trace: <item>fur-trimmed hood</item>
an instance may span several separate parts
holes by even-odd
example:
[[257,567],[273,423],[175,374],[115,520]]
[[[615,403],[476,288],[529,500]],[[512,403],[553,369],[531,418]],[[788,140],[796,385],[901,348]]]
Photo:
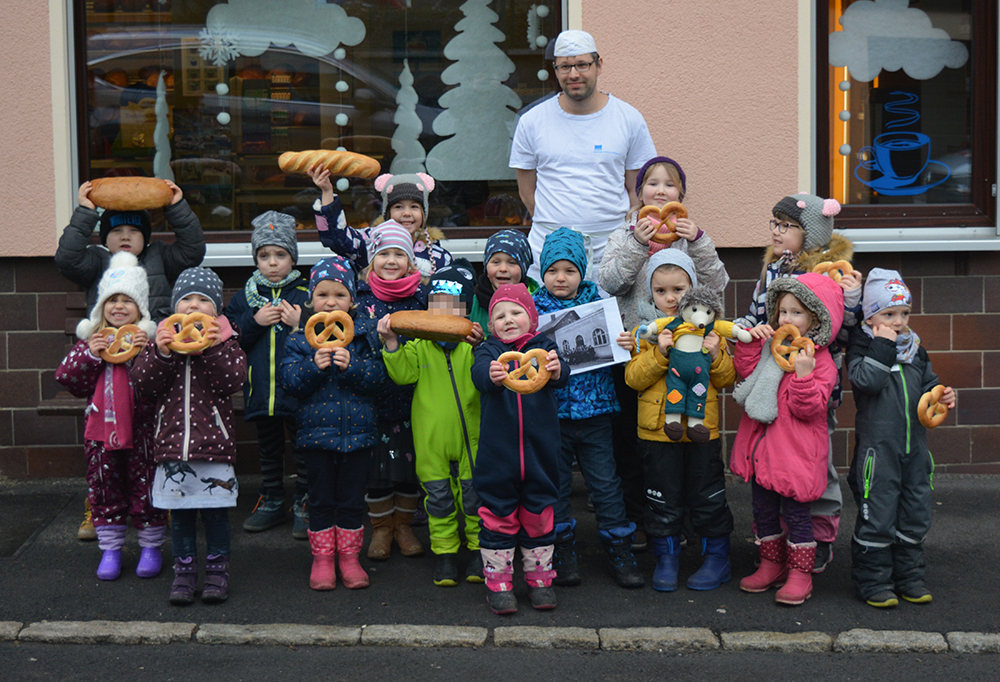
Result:
[[829,276],[809,272],[796,277],[781,278],[772,282],[767,293],[767,302],[768,322],[773,328],[778,329],[778,300],[785,293],[791,293],[810,311],[818,318],[820,324],[818,328],[809,331],[806,335],[818,346],[827,346],[836,336],[843,322],[844,310],[843,289]]
[[[799,271],[810,272],[817,264],[825,262],[834,262],[840,260],[851,261],[853,254],[853,245],[851,241],[842,235],[834,233],[825,248],[819,248],[809,251],[803,251],[790,267],[789,272]],[[774,254],[773,245],[767,247],[764,258],[765,267],[781,259],[781,254]]]

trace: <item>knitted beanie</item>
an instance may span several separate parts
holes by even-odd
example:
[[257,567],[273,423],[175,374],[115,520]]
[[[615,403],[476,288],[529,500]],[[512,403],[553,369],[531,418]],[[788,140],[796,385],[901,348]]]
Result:
[[566,227],[561,227],[546,237],[543,246],[540,256],[540,268],[543,276],[552,264],[560,260],[566,260],[570,262],[579,270],[581,277],[585,274],[588,261],[583,234]]
[[771,213],[775,215],[782,213],[801,225],[805,233],[803,252],[826,246],[829,242],[833,233],[834,217],[840,212],[841,206],[835,199],[823,199],[815,195],[803,192],[795,195],[786,196],[775,205]]
[[369,231],[368,253],[369,263],[376,254],[389,248],[396,248],[404,251],[412,264],[416,263],[413,246],[413,238],[407,229],[397,222],[391,219],[385,221],[374,227]]
[[179,302],[184,298],[193,294],[199,294],[210,299],[215,307],[215,315],[219,315],[223,309],[222,282],[218,275],[208,268],[198,267],[192,267],[184,270],[178,277],[172,291],[171,305],[175,312]]
[[650,296],[652,296],[652,277],[658,267],[665,265],[674,265],[679,267],[687,273],[691,281],[691,287],[698,286],[698,280],[695,266],[691,258],[685,253],[679,249],[673,248],[667,248],[657,252],[650,258],[646,268],[647,284],[647,290]]
[[490,319],[492,320],[492,312],[495,306],[499,303],[505,301],[513,302],[525,309],[529,315],[530,323],[528,334],[533,334],[537,331],[538,321],[538,312],[533,300],[526,286],[522,283],[516,284],[504,284],[497,288],[490,301],[489,308]]
[[862,304],[863,319],[868,320],[876,313],[884,309],[897,306],[912,306],[912,296],[898,271],[879,268],[874,268],[869,273],[865,283]]
[[339,282],[347,288],[353,300],[356,296],[356,275],[349,262],[341,256],[335,255],[320,260],[311,269],[309,281],[309,293],[310,299],[317,285],[324,280],[330,280]]
[[642,194],[642,187],[644,183],[645,176],[650,167],[658,163],[662,163],[669,164],[675,167],[680,177],[681,182],[680,193],[683,198],[687,193],[686,176],[681,166],[671,158],[663,156],[658,156],[652,158],[643,165],[637,175],[635,189],[636,196],[641,200]]
[[138,260],[133,254],[123,251],[112,256],[108,268],[103,274],[99,282],[97,300],[90,313],[90,317],[80,321],[76,328],[77,337],[84,340],[108,325],[103,314],[104,305],[109,298],[117,294],[124,294],[133,300],[139,309],[140,319],[135,322],[151,339],[155,334],[156,326],[151,317],[148,304],[149,292],[148,277],[145,269],[138,264]]
[[496,232],[488,238],[484,252],[484,264],[488,262],[496,252],[502,252],[512,257],[517,263],[521,269],[522,280],[527,274],[528,269],[533,262],[533,254],[526,236],[518,230],[507,229]]
[[278,246],[288,252],[292,259],[293,263],[297,262],[296,220],[290,215],[272,210],[264,213],[253,219],[251,223],[254,228],[251,237],[252,252],[255,260],[259,249],[268,245]]
[[450,265],[437,270],[431,278],[429,290],[429,295],[441,293],[458,296],[465,306],[467,312],[471,310],[474,292],[475,278],[473,266],[468,260],[459,258],[453,261]]
[[429,207],[428,195],[435,188],[435,180],[424,172],[415,174],[384,174],[377,177],[374,183],[375,189],[381,193],[383,215],[387,220],[390,216],[390,210],[393,205],[404,200],[412,200],[422,205],[424,214],[424,222],[426,223]]
[[106,246],[108,236],[112,229],[126,224],[140,230],[144,240],[144,248],[148,245],[151,237],[151,222],[148,212],[144,210],[138,211],[123,211],[105,210],[101,216],[99,230],[101,244]]

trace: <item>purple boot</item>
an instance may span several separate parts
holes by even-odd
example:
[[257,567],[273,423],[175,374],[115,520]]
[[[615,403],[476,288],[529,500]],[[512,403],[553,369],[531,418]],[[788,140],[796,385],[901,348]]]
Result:
[[125,539],[126,525],[100,525],[96,527],[99,548],[103,550],[103,555],[97,570],[97,577],[102,580],[115,580],[120,576],[122,561],[122,547]]
[[150,578],[158,576],[162,569],[162,553],[160,548],[165,538],[165,526],[153,526],[138,530],[138,538],[141,551],[140,558],[136,570],[137,576],[141,578]]
[[229,564],[229,555],[211,555],[206,558],[205,573],[206,573],[204,587],[202,594],[202,601],[206,603],[221,603],[227,600],[228,596]]
[[175,577],[169,599],[170,603],[176,605],[189,605],[194,602],[197,583],[198,565],[195,557],[188,557],[184,558],[175,558],[174,565]]

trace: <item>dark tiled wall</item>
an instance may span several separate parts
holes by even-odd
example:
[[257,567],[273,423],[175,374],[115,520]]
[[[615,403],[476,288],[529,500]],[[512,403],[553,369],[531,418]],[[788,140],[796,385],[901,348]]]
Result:
[[[914,313],[911,322],[930,354],[937,374],[959,391],[959,405],[944,424],[930,433],[930,443],[939,471],[1000,474],[1000,253],[942,253],[926,254],[858,254],[854,265],[864,273],[876,266],[900,270],[915,296]],[[76,319],[82,316],[83,297],[76,287],[58,274],[50,258],[4,258],[0,260],[0,475],[15,478],[84,475],[85,469],[82,451],[82,417],[37,415],[39,402],[53,398],[60,390],[52,375],[71,344]],[[730,319],[746,310],[760,266],[760,251],[746,249],[723,249],[720,253],[733,280],[726,291],[726,314]],[[833,440],[837,465],[846,469],[850,460],[854,408],[849,385],[845,384],[845,402],[838,412],[839,427]],[[238,418],[239,472],[255,472],[258,466],[254,430]],[[723,407],[724,438],[729,445],[742,413],[727,394]],[[243,285],[250,269],[228,268],[219,270],[229,293]]]

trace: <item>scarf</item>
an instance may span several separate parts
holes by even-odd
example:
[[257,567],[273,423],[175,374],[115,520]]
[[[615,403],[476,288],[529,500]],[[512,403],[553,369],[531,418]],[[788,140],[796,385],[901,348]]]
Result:
[[297,269],[293,269],[286,277],[279,282],[270,282],[258,268],[248,280],[244,289],[245,296],[249,305],[253,308],[260,309],[269,303],[280,304],[280,297],[275,297],[272,302],[259,293],[258,287],[263,287],[273,289],[281,289],[293,283],[302,276]]
[[761,348],[761,358],[751,375],[733,389],[733,399],[744,408],[747,415],[756,421],[765,424],[773,423],[778,415],[778,404],[777,395],[780,382],[785,373],[777,364],[769,349],[769,342],[765,341]]
[[570,299],[560,299],[551,294],[547,289],[543,287],[537,290],[534,297],[540,313],[570,308],[590,303],[601,299],[598,287],[592,280],[582,280],[575,296]]
[[477,279],[474,291],[477,300],[481,308],[487,312],[489,309],[489,304],[495,290],[487,275],[484,273]]
[[[920,342],[919,336],[911,328],[907,326],[904,331],[898,334],[895,342],[897,353],[896,359],[899,364],[911,364],[916,355]],[[862,329],[869,338],[875,338],[874,331],[866,321],[862,325]]]
[[133,415],[133,393],[127,364],[118,364],[104,363],[104,370],[98,379],[89,409],[89,413],[85,429],[85,439],[103,443],[106,450],[132,449],[133,445],[132,419]]
[[384,302],[393,302],[403,300],[414,295],[421,281],[421,274],[416,272],[396,280],[385,280],[381,278],[372,271],[367,275],[367,282],[376,298]]

